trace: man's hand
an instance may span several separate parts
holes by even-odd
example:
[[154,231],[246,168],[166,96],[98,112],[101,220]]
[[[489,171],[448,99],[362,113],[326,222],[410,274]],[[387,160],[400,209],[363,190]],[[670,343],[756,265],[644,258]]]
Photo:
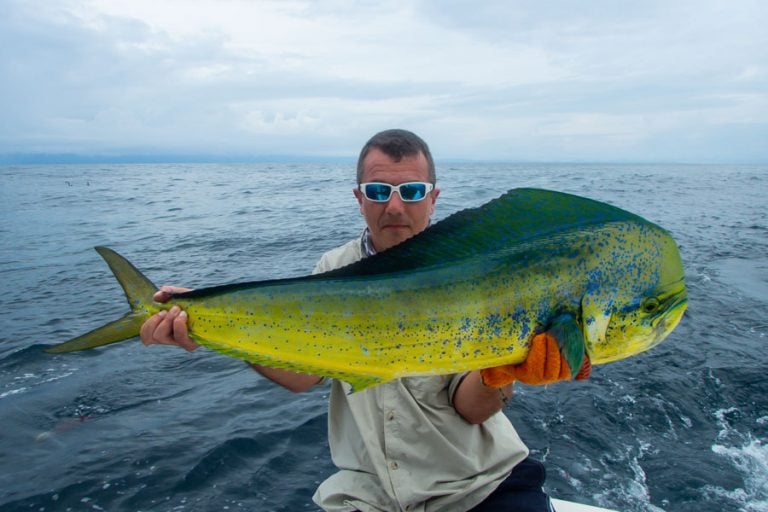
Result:
[[[199,345],[188,337],[186,313],[176,306],[167,311],[162,311],[149,318],[141,327],[140,334],[142,342],[146,345],[156,344],[175,345],[191,352],[197,349]],[[156,302],[166,302],[171,298],[172,294],[190,291],[190,289],[163,285],[153,297]]]
[[[534,336],[527,359],[519,365],[508,365],[481,370],[482,381],[486,386],[498,388],[516,381],[531,385],[543,385],[571,379],[571,372],[566,360],[562,355],[556,339],[550,334],[545,332]],[[585,356],[583,365],[575,380],[586,380],[589,376],[591,368],[587,357]]]
[[[146,345],[157,344],[176,345],[190,352],[195,350],[201,346],[188,337],[187,314],[175,305],[169,311],[162,311],[149,318],[141,327],[140,334],[142,342]],[[254,370],[274,382],[294,392],[304,392],[320,382],[321,377],[291,371],[283,369],[266,367],[256,364],[248,363]],[[168,302],[174,293],[181,293],[191,290],[187,288],[163,286],[153,295],[153,300],[161,303]]]

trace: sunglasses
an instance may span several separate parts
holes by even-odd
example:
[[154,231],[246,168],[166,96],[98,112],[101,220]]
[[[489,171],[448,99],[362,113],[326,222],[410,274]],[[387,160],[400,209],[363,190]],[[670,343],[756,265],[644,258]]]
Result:
[[424,182],[409,182],[396,185],[376,182],[360,183],[359,188],[368,200],[375,202],[386,202],[390,200],[393,192],[397,191],[400,197],[403,202],[417,202],[426,198],[427,194],[433,190],[434,186],[432,183]]

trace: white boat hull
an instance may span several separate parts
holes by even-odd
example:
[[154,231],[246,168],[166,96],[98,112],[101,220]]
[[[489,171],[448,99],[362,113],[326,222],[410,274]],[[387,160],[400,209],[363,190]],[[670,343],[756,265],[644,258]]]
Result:
[[551,499],[551,500],[556,512],[619,512],[615,510],[603,508],[566,501],[555,499]]

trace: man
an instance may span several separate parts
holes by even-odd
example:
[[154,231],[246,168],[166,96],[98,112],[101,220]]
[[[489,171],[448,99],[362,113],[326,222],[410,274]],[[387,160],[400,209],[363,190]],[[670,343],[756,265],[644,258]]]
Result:
[[[402,378],[351,395],[347,383],[331,380],[328,425],[331,456],[339,471],[320,485],[313,500],[326,511],[341,512],[438,511],[551,511],[549,499],[543,491],[544,471],[540,463],[528,458],[528,450],[501,409],[512,394],[512,380],[541,384],[570,379],[570,373],[553,339],[538,335],[533,341],[529,359],[523,364],[455,375]],[[332,270],[393,247],[427,228],[439,194],[432,157],[424,140],[405,130],[388,130],[374,135],[361,150],[357,168],[358,187],[353,190],[367,227],[362,236],[323,255],[314,272]],[[186,316],[178,307],[150,318],[140,330],[143,343],[175,344],[192,351],[198,346],[187,335]],[[294,392],[305,391],[324,380],[320,377],[254,365],[255,371]],[[154,299],[165,302],[176,288],[162,287]]]

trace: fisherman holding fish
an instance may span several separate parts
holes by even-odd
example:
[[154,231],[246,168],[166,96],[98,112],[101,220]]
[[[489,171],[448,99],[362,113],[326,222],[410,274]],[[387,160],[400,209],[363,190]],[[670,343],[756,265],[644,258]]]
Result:
[[[545,384],[571,379],[571,373],[555,339],[545,333],[534,337],[528,359],[519,365],[472,371],[454,375],[400,378],[351,395],[348,383],[332,379],[329,409],[329,441],[332,458],[339,471],[320,485],[313,500],[326,511],[494,511],[507,510],[540,512],[553,510],[542,488],[546,475],[542,464],[528,457],[528,450],[501,409],[512,396],[512,381],[518,380],[527,384]],[[362,236],[324,254],[316,266],[315,273],[336,269],[390,248],[423,231],[429,225],[440,191],[436,186],[435,166],[428,146],[419,136],[404,130],[388,130],[374,135],[362,149],[357,165],[357,187],[353,191],[367,226]],[[173,344],[192,351],[199,346],[188,336],[186,313],[175,307],[152,316],[141,328],[141,340],[146,344]],[[293,392],[303,392],[326,380],[321,377],[253,364],[255,371]],[[161,287],[154,299],[163,303],[182,288]],[[587,378],[587,371],[576,378]]]
[[670,233],[638,216],[605,203],[558,192],[534,189],[514,189],[481,207],[463,210],[428,228],[438,195],[433,161],[425,143],[410,131],[390,130],[375,135],[362,149],[354,193],[367,226],[362,236],[323,255],[312,276],[205,288],[192,291],[169,287],[159,289],[126,259],[107,247],[96,247],[122,286],[132,310],[123,317],[45,350],[55,354],[95,348],[140,336],[145,344],[173,344],[193,351],[197,344],[248,361],[258,373],[295,392],[305,391],[327,379],[331,386],[328,429],[332,460],[340,470],[320,485],[313,499],[326,511],[551,511],[550,500],[543,491],[543,465],[528,458],[528,451],[501,410],[511,397],[513,381],[536,385],[589,377],[590,367],[636,355],[662,342],[680,322],[688,302],[680,251]]

